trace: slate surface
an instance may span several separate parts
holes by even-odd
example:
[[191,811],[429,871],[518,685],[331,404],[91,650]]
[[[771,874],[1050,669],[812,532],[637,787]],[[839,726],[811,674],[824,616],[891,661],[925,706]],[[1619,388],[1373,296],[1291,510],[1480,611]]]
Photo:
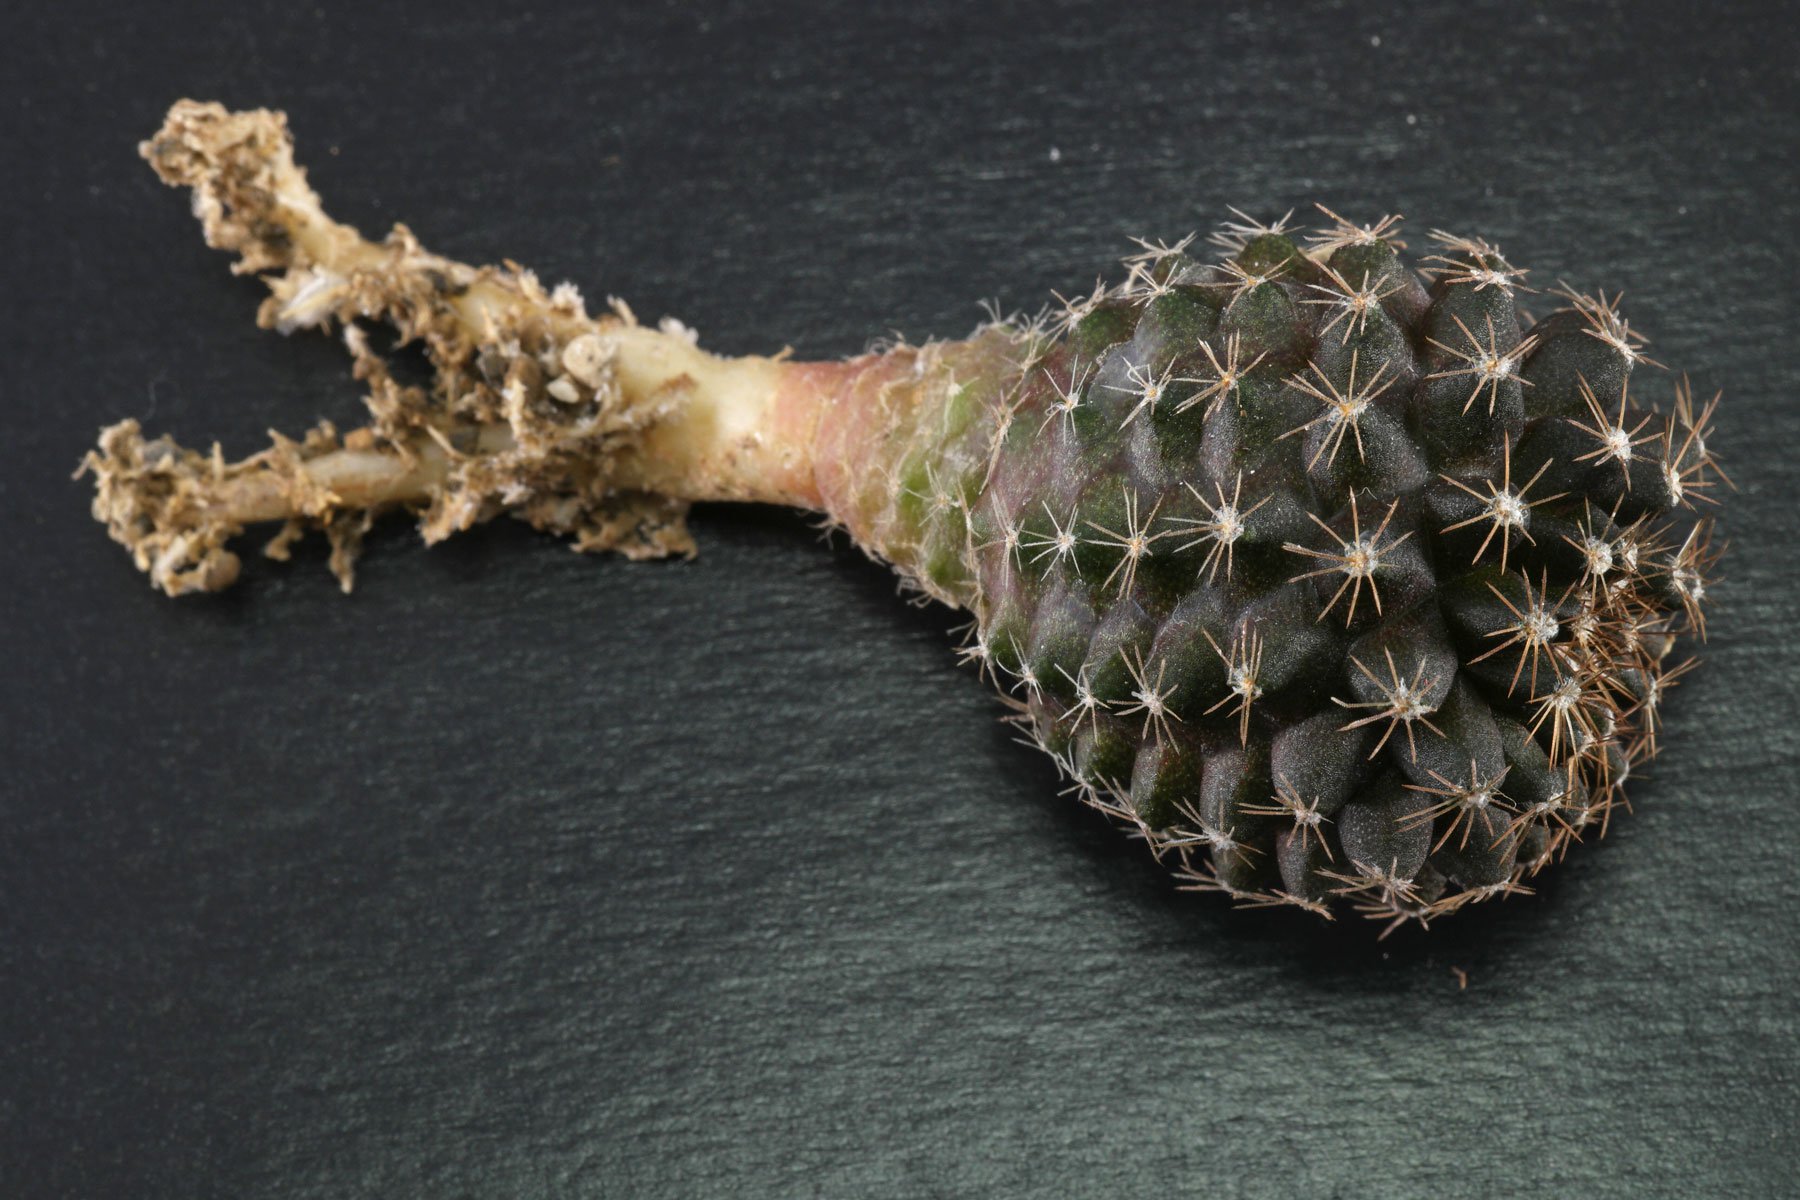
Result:
[[[203,9],[40,5],[5,17],[0,495],[7,531],[0,777],[0,1196],[1093,1196],[1768,1196],[1793,1193],[1796,1155],[1796,712],[1797,130],[1792,5],[1422,6],[1017,8],[918,3],[837,10],[643,4],[620,12],[440,2],[413,14],[257,2]],[[881,333],[959,334],[987,295],[1020,307],[1084,286],[1138,234],[1175,237],[1240,205],[1265,215],[1317,198],[1366,219],[1385,211],[1497,239],[1541,281],[1620,289],[1659,357],[1728,394],[1717,447],[1738,482],[1708,664],[1676,695],[1668,751],[1605,846],[1575,853],[1538,895],[1389,939],[1175,894],[1138,849],[1072,804],[947,649],[953,616],[898,603],[883,571],[779,512],[703,512],[698,562],[654,567],[583,558],[511,524],[426,552],[398,525],[376,535],[354,598],[339,597],[316,548],[214,600],[158,598],[93,524],[68,473],[100,424],[125,416],[237,455],[323,414],[354,420],[357,390],[331,343],[255,330],[256,284],[235,278],[133,151],[179,95],[285,107],[327,203],[369,231],[403,218],[438,249],[477,261],[506,256],[695,325],[718,350],[850,354]]]

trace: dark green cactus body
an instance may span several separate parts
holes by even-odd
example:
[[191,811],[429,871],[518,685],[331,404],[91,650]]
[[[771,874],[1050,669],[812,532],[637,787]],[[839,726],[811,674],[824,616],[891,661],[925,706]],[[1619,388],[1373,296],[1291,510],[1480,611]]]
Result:
[[944,437],[967,445],[955,480],[928,471],[935,449],[902,476],[904,523],[920,532],[927,586],[973,608],[978,618],[972,650],[1020,702],[1023,724],[1105,810],[1131,822],[1191,885],[1326,911],[1340,897],[1379,917],[1425,917],[1512,890],[1610,812],[1631,763],[1654,751],[1656,712],[1675,635],[1698,625],[1709,526],[1685,515],[1717,475],[1704,449],[1705,419],[1681,393],[1673,416],[1656,416],[1637,396],[1638,343],[1609,304],[1580,297],[1535,327],[1520,310],[1521,276],[1488,244],[1446,238],[1421,275],[1404,264],[1384,224],[1372,230],[1340,225],[1304,248],[1277,228],[1242,231],[1224,265],[1202,265],[1180,250],[1139,257],[1128,284],[1073,306],[1053,331],[1033,330],[1023,366],[993,411],[946,424]]

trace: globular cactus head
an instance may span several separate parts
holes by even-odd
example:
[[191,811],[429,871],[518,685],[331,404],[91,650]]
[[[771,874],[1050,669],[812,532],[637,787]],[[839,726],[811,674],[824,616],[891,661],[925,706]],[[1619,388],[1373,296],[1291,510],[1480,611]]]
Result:
[[1303,240],[1277,224],[1235,223],[1215,238],[1223,257],[1206,262],[1187,240],[1127,259],[1127,278],[1026,329],[1030,362],[978,437],[944,423],[912,449],[922,471],[898,490],[895,542],[926,588],[970,605],[979,616],[969,654],[987,666],[1019,707],[1018,723],[1074,777],[1089,801],[1133,827],[1190,887],[1328,913],[1342,899],[1380,918],[1424,918],[1510,891],[1611,820],[1633,767],[1656,753],[1662,696],[1693,664],[1674,650],[1683,634],[1703,636],[1706,578],[1718,553],[1704,508],[1725,479],[1707,448],[1715,408],[1663,373],[1610,299],[1558,287],[1535,324],[1525,313],[1526,275],[1488,242],[1433,232],[1431,253],[1409,266],[1392,217],[1361,228],[1328,213],[1329,226]]

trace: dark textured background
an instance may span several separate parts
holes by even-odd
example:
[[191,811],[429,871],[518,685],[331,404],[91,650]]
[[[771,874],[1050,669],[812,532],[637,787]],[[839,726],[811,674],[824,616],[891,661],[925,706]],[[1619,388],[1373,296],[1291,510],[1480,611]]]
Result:
[[[0,775],[0,1195],[120,1197],[1009,1195],[1424,1196],[1776,1196],[1796,1181],[1797,614],[1797,127],[1792,5],[1672,4],[1223,7],[980,10],[922,2],[827,11],[659,5],[585,15],[522,4],[429,4],[410,17],[259,1],[205,12],[45,5],[5,17],[0,502],[6,533]],[[175,603],[154,595],[95,524],[68,473],[100,424],[125,416],[237,455],[325,414],[353,421],[358,395],[333,344],[255,330],[256,284],[233,277],[134,150],[179,95],[285,107],[327,204],[369,231],[404,218],[437,249],[477,261],[504,255],[697,326],[714,349],[845,355],[883,332],[959,334],[987,295],[1021,307],[1086,284],[1138,234],[1175,237],[1240,205],[1266,216],[1317,197],[1364,220],[1385,211],[1497,239],[1542,282],[1623,289],[1657,356],[1728,392],[1717,446],[1738,483],[1708,665],[1676,694],[1667,751],[1604,846],[1575,853],[1540,893],[1388,940],[1176,894],[1139,849],[1056,793],[1049,764],[1009,740],[984,689],[951,662],[948,613],[907,608],[881,570],[780,512],[702,512],[697,563],[648,566],[585,558],[507,522],[425,553],[400,522],[376,535],[354,598],[340,598],[316,548],[288,567],[256,563],[233,594]]]

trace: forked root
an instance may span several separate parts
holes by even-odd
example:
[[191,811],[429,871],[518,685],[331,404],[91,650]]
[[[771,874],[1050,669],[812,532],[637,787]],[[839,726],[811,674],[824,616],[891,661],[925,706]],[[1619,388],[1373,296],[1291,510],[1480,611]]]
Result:
[[[297,165],[282,114],[181,101],[141,152],[168,184],[191,187],[208,244],[240,255],[234,271],[262,273],[272,293],[259,309],[258,324],[284,332],[339,323],[370,411],[370,424],[344,435],[322,422],[297,442],[275,434],[272,448],[236,463],[182,448],[167,438],[145,439],[135,420],[111,426],[80,467],[97,478],[94,512],[158,587],[172,595],[229,586],[241,565],[226,543],[250,524],[286,522],[266,551],[279,558],[306,529],[323,530],[333,543],[332,567],[347,591],[360,538],[375,513],[398,506],[417,511],[428,543],[503,512],[573,539],[578,550],[610,549],[638,558],[694,552],[683,518],[690,500],[735,499],[820,507],[810,456],[822,397],[831,390],[819,367],[802,369],[772,358],[723,359],[700,351],[691,332],[669,320],[656,330],[640,325],[622,303],[594,318],[569,284],[549,291],[518,265],[476,268],[429,253],[403,225],[376,244],[329,218]],[[434,373],[429,389],[399,386],[353,320],[383,321],[424,350]]]

